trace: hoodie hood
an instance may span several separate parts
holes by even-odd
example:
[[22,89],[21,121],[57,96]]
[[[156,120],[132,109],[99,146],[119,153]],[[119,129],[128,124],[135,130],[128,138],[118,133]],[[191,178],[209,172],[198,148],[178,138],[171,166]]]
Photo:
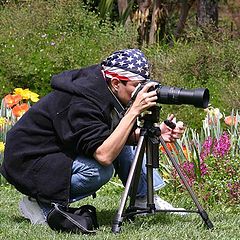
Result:
[[102,67],[99,65],[94,65],[89,67],[75,70],[70,70],[59,74],[52,77],[51,86],[53,89],[69,93],[73,95],[94,99],[98,102],[106,98],[109,99],[110,95],[107,85],[102,73]]

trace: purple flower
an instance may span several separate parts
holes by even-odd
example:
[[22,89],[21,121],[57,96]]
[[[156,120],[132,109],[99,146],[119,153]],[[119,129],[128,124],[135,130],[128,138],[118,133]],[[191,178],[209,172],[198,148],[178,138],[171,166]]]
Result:
[[201,176],[203,176],[209,173],[208,172],[207,164],[206,164],[202,161],[201,160],[200,166],[200,170]]
[[203,160],[212,153],[211,152],[211,151],[213,143],[213,139],[209,136],[204,142],[202,146],[202,151],[200,155],[201,160]]
[[180,165],[180,167],[185,177],[188,181],[189,185],[192,186],[196,179],[195,173],[194,170],[194,164],[192,162],[186,161],[184,162]]
[[228,183],[227,186],[229,190],[229,194],[232,199],[236,201],[239,201],[240,195],[240,182],[236,182],[232,183]]
[[[188,182],[191,187],[195,182],[197,179],[197,178],[195,170],[194,163],[189,161],[186,161],[182,163],[181,162],[180,167],[181,169],[183,174]],[[206,164],[202,161],[201,160],[200,167],[200,172],[201,176],[208,174],[208,169]],[[178,177],[177,176],[176,169],[173,173],[174,178]]]
[[225,131],[217,141],[217,138],[214,142],[213,151],[213,156],[216,157],[223,157],[227,155],[228,154],[231,147],[231,145],[229,137],[227,133]]
[[215,157],[223,157],[227,155],[228,154],[231,147],[229,136],[225,131],[220,137],[219,139],[214,139],[214,140],[210,137],[207,138],[204,142],[202,146],[202,151],[200,155],[201,160],[203,160],[208,156],[211,154]]

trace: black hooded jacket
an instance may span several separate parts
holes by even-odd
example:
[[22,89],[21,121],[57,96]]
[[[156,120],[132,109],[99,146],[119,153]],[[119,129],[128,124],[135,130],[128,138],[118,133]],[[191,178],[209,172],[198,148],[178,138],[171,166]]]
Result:
[[67,71],[53,77],[51,82],[53,91],[41,99],[29,109],[11,129],[8,133],[6,143],[3,163],[1,167],[1,172],[9,182],[15,186],[22,193],[33,197],[43,201],[52,201],[67,205],[70,192],[71,169],[73,160],[78,154],[84,154],[91,157],[95,151],[111,133],[112,126],[111,112],[113,108],[112,96],[109,90],[102,74],[100,65],[95,65],[84,69]]

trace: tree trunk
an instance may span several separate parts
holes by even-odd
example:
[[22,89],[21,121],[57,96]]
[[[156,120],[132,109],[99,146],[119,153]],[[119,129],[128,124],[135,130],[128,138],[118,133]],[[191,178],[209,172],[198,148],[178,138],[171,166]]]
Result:
[[[118,10],[120,18],[121,18],[121,17],[126,11],[129,5],[128,4],[128,0],[118,0]],[[130,21],[130,16],[127,16],[127,21],[126,19],[125,25],[127,25],[131,20]]]
[[149,34],[149,44],[152,44],[156,42],[156,35],[158,30],[161,23],[163,12],[163,10],[161,4],[161,0],[154,0],[153,6],[152,17],[150,29]]
[[119,15],[122,15],[126,10],[128,6],[128,0],[118,0],[118,7]]
[[139,27],[139,42],[141,45],[145,42],[148,42],[148,37],[149,21],[149,17],[150,9],[152,2],[152,0],[137,0],[139,8],[135,14],[134,21],[136,21],[138,23]]
[[198,0],[197,19],[197,25],[201,27],[205,27],[209,25],[218,26],[218,0]]
[[178,24],[174,33],[175,38],[178,39],[182,32],[184,28],[189,11],[191,7],[195,1],[196,0],[183,0],[181,4],[181,7],[179,20]]
[[[227,2],[227,7],[229,12],[232,17],[232,19],[237,29],[236,28],[236,32],[240,33],[239,32],[240,28],[240,0],[232,0]],[[234,27],[233,25],[232,28]]]

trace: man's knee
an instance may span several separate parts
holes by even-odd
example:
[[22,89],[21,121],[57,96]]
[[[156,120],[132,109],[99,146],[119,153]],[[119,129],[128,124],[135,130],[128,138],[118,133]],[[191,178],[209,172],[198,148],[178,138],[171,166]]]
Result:
[[106,183],[112,178],[114,172],[114,168],[112,164],[108,166],[101,166],[103,167],[99,169],[99,177],[104,185]]
[[95,192],[99,189],[105,184],[109,181],[113,174],[113,167],[112,165],[106,166],[95,164],[95,165],[84,169],[80,167],[78,170],[73,173],[71,180],[71,199],[75,199],[85,197],[85,196]]

